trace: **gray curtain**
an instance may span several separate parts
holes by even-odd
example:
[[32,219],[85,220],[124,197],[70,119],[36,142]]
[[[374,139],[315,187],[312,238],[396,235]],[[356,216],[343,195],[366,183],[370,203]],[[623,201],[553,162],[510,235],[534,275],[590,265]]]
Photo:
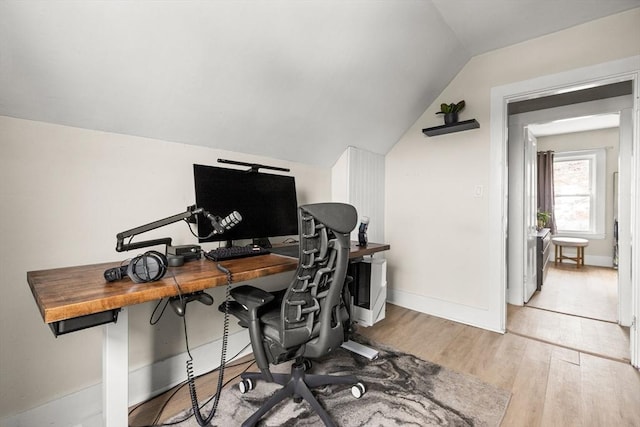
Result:
[[554,151],[537,152],[537,164],[538,194],[538,199],[537,204],[539,212],[549,212],[551,215],[550,219],[546,227],[551,229],[551,233],[555,234],[557,230],[555,222],[554,207],[554,184],[553,171]]

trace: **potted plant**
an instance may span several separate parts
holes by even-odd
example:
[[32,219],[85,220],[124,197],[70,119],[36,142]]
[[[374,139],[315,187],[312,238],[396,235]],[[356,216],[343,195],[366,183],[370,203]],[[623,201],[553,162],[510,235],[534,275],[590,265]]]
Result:
[[444,119],[445,125],[454,124],[452,123],[457,123],[458,119],[458,113],[465,108],[465,102],[466,101],[462,100],[457,103],[449,103],[451,104],[442,103],[440,107],[441,107],[440,111],[435,114],[444,114]]
[[552,215],[548,212],[542,212],[538,211],[537,214],[537,220],[538,230],[542,230],[547,224],[551,216]]

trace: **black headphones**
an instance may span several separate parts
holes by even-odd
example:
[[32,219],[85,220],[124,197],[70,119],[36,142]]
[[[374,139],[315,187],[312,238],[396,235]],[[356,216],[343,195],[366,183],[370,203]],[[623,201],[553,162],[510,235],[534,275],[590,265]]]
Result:
[[149,251],[137,256],[126,265],[109,269],[104,272],[104,276],[107,281],[112,282],[121,279],[127,275],[134,283],[145,283],[159,280],[166,274],[168,262],[165,255],[156,251]]

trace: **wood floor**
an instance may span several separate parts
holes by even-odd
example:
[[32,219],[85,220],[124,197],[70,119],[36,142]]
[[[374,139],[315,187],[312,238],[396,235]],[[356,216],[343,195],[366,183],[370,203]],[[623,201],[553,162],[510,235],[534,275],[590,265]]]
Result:
[[630,359],[630,345],[629,328],[620,326],[614,323],[608,322],[532,308],[508,305],[508,314],[507,331],[579,351],[628,363]]
[[[495,333],[388,304],[386,318],[372,327],[358,329],[359,333],[377,342],[420,357],[459,372],[471,375],[511,392],[512,396],[501,426],[640,426],[640,372],[627,363],[629,350],[628,331],[611,322],[598,322],[588,318],[559,314],[547,309],[508,306],[508,328],[517,332]],[[129,419],[130,426],[157,424],[191,406],[187,387],[183,387],[173,396],[171,391],[132,410]],[[199,380],[198,390],[200,399],[210,395],[215,389],[218,374],[212,374]],[[225,379],[231,378],[247,367],[247,364],[226,369]],[[584,275],[577,276],[577,282],[587,283]],[[543,290],[549,289],[549,294],[555,293],[552,286]],[[591,322],[603,324],[595,327]]]
[[527,304],[527,306],[573,315],[617,323],[618,317],[617,301],[618,297],[617,286],[618,274],[616,269],[603,267],[585,266],[578,269],[574,265],[560,264],[556,267],[552,265],[549,270],[541,291],[535,293]]
[[541,291],[537,291],[524,307],[508,306],[507,331],[586,353],[606,357],[625,362],[630,361],[630,340],[628,327],[622,327],[617,324],[617,271],[611,268],[586,266],[578,269],[573,265],[560,265],[556,267],[551,267]]
[[[129,427],[142,427],[160,425],[167,420],[187,409],[191,408],[190,394],[186,384],[177,386],[163,394],[143,403],[129,408]],[[256,370],[252,355],[248,355],[237,361],[230,362],[224,371],[225,388],[237,386],[238,382],[236,378],[242,372],[246,370]],[[196,387],[199,401],[206,400],[217,391],[218,372],[213,372],[196,379]],[[202,414],[205,418],[210,414],[206,412]],[[216,425],[214,418],[212,425]]]
[[501,426],[640,426],[640,373],[629,364],[595,356],[510,333],[503,335],[445,320],[391,305],[387,305],[387,319],[369,328],[361,328],[359,332],[372,339],[477,378],[510,391],[513,394]]

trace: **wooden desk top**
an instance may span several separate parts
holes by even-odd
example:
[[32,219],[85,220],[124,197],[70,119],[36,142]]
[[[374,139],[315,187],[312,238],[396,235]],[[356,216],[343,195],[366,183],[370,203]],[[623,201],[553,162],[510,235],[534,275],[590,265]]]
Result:
[[[177,295],[176,281],[180,286],[182,293],[189,293],[227,284],[226,275],[218,270],[215,263],[203,258],[199,260],[186,262],[182,267],[169,267],[167,273],[161,280],[147,283],[134,283],[129,279],[108,283],[104,278],[104,271],[110,268],[119,267],[121,263],[105,263],[27,272],[27,279],[35,300],[45,323],[50,323],[128,306]],[[296,270],[298,259],[272,254],[265,255],[224,261],[220,263],[232,272],[233,283],[237,283],[279,273]],[[363,249],[352,243],[350,258],[355,258],[390,249],[389,245],[371,243]]]
[[390,249],[390,244],[368,243],[366,247],[360,247],[357,242],[353,241],[351,243],[350,254],[349,258],[352,259],[374,254],[379,252],[386,251]]
[[[129,279],[108,283],[103,276],[105,270],[119,266],[121,263],[107,263],[28,272],[27,279],[44,321],[48,323],[100,312],[177,295],[176,281],[184,294],[226,284],[226,275],[217,269],[214,262],[203,258],[199,260],[186,262],[182,267],[169,267],[167,273],[161,280],[147,283],[134,283]],[[232,272],[233,282],[239,282],[249,280],[268,275],[294,270],[297,266],[296,259],[269,254],[260,256],[225,261],[221,263]]]

